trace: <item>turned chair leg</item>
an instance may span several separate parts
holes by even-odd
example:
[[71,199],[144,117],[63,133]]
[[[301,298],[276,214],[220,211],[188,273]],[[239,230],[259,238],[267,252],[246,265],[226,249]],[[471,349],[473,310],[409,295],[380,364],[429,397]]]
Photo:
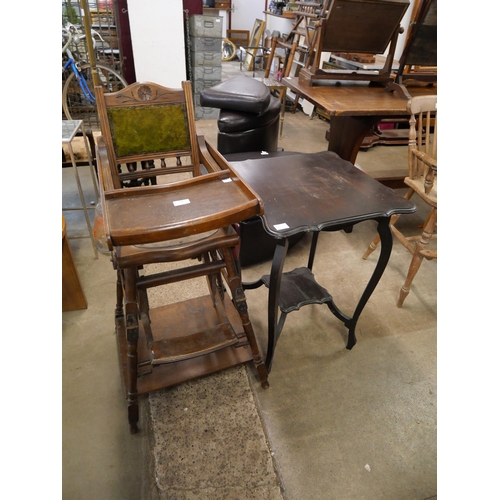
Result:
[[128,268],[123,271],[123,282],[125,305],[125,320],[127,347],[127,367],[126,381],[128,413],[128,419],[130,427],[130,431],[133,435],[138,432],[138,423],[139,415],[138,398],[137,381],[138,361],[137,348],[139,333],[139,315],[137,299],[137,290],[136,286],[137,278],[137,268]]
[[437,209],[433,208],[427,219],[421,235],[421,238],[417,241],[406,279],[400,291],[399,299],[396,307],[401,308],[410,291],[411,284],[417,273],[421,265],[424,255],[423,253],[426,249],[433,234],[437,219]]
[[231,248],[223,248],[222,251],[226,266],[228,278],[228,282],[233,299],[234,304],[240,316],[244,330],[248,339],[251,349],[255,366],[260,379],[262,388],[266,389],[269,387],[268,376],[268,372],[260,353],[254,330],[248,314],[248,310],[247,303],[242,284],[237,268]]
[[123,279],[121,270],[117,270],[116,293],[115,319],[123,317],[123,292],[122,281]]

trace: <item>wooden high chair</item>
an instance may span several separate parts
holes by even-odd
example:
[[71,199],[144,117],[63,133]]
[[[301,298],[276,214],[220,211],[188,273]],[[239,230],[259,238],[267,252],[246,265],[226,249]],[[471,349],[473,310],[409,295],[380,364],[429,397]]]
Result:
[[[415,97],[408,102],[407,109],[411,113],[408,150],[409,174],[404,180],[409,189],[404,197],[409,200],[415,193],[419,196],[429,205],[430,209],[422,230],[418,235],[410,236],[403,235],[394,225],[400,216],[396,215],[391,218],[390,226],[394,235],[408,250],[413,255],[405,282],[400,291],[397,307],[401,307],[409,293],[411,285],[417,273],[424,258],[428,260],[437,258],[437,249],[429,249],[429,241],[437,237],[437,103],[437,95]],[[364,260],[374,251],[381,239],[377,236],[369,246],[363,257]]]
[[[104,93],[102,88],[95,89],[102,133],[97,142],[97,159],[103,217],[96,217],[95,235],[112,254],[112,261],[117,273],[116,332],[122,370],[126,388],[130,429],[133,434],[138,431],[138,397],[143,394],[253,360],[263,388],[267,388],[267,371],[262,359],[249,316],[235,257],[239,239],[231,225],[263,212],[262,200],[235,174],[216,149],[209,151],[201,136],[196,136],[194,111],[190,82],[182,82],[182,89],[171,89],[152,83],[135,83],[116,93]],[[206,277],[207,291],[199,297],[151,309],[148,294],[151,288],[200,277]],[[186,179],[160,183],[154,186],[123,187],[124,181],[140,176],[158,176],[188,169],[195,175]],[[172,160],[176,164],[141,172],[118,172],[118,163],[154,159]],[[145,264],[183,262],[183,267],[172,267],[150,274],[144,272]],[[208,174],[200,175],[201,163],[207,168]]]

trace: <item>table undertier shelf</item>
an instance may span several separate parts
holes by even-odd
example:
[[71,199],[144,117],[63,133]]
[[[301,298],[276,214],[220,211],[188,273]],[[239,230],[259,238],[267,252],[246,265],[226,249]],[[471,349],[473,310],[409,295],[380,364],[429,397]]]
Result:
[[[287,313],[298,310],[303,306],[313,304],[321,304],[333,301],[332,297],[327,290],[316,282],[314,275],[307,267],[302,267],[282,274],[279,299],[279,305],[282,312]],[[265,286],[269,288],[270,280],[270,275],[264,275],[261,279]]]

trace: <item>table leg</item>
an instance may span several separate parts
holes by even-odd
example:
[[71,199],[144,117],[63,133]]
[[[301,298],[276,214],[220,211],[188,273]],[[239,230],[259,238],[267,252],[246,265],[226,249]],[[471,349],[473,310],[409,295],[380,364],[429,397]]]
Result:
[[379,258],[373,273],[363,293],[351,319],[345,322],[345,326],[349,329],[347,346],[347,349],[352,349],[357,342],[355,334],[355,330],[356,324],[362,311],[378,283],[386,267],[390,257],[392,249],[393,241],[392,233],[389,225],[390,217],[385,217],[378,220],[377,230],[380,237],[381,245],[381,249]]
[[331,116],[330,120],[329,143],[328,150],[337,153],[343,159],[355,164],[356,159],[361,145],[364,138],[375,124],[381,119],[377,116]]
[[283,129],[285,112],[286,100],[286,89],[282,89],[280,92],[280,97],[282,106],[281,106],[280,127],[280,140],[282,137],[282,133]]
[[[85,217],[90,239],[94,250],[95,258],[98,258],[98,254],[95,240],[93,236],[93,229],[91,224],[87,206],[83,191],[81,184],[80,179],[78,172],[78,168],[76,164],[76,160],[71,143],[68,143],[68,149],[70,156],[71,161],[80,198]],[[93,178],[94,184],[94,188],[97,189],[95,183],[94,176]],[[92,164],[90,159],[90,166],[93,170]],[[87,149],[87,143],[85,142],[86,146]]]
[[273,258],[270,276],[268,300],[268,346],[266,356],[266,367],[269,374],[272,364],[275,347],[279,337],[280,331],[277,324],[282,271],[289,244],[288,238],[277,240],[275,251]]
[[319,235],[319,231],[317,231],[313,233],[310,249],[309,255],[308,264],[307,266],[310,271],[312,271],[317,245]]
[[83,140],[90,170],[90,174],[93,182],[94,191],[96,198],[96,203],[99,196],[98,191],[98,184],[96,176],[96,172],[93,163],[93,158],[90,147],[89,140],[85,131],[81,125],[82,136],[83,134]]

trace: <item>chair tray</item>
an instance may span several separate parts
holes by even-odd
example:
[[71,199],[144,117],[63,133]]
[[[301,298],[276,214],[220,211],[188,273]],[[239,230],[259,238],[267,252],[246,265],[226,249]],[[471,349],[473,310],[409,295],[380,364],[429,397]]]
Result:
[[230,171],[224,170],[183,181],[157,186],[123,189],[106,192],[103,205],[111,242],[116,246],[159,242],[201,233],[236,223],[263,212],[261,200],[256,197],[239,178]]

